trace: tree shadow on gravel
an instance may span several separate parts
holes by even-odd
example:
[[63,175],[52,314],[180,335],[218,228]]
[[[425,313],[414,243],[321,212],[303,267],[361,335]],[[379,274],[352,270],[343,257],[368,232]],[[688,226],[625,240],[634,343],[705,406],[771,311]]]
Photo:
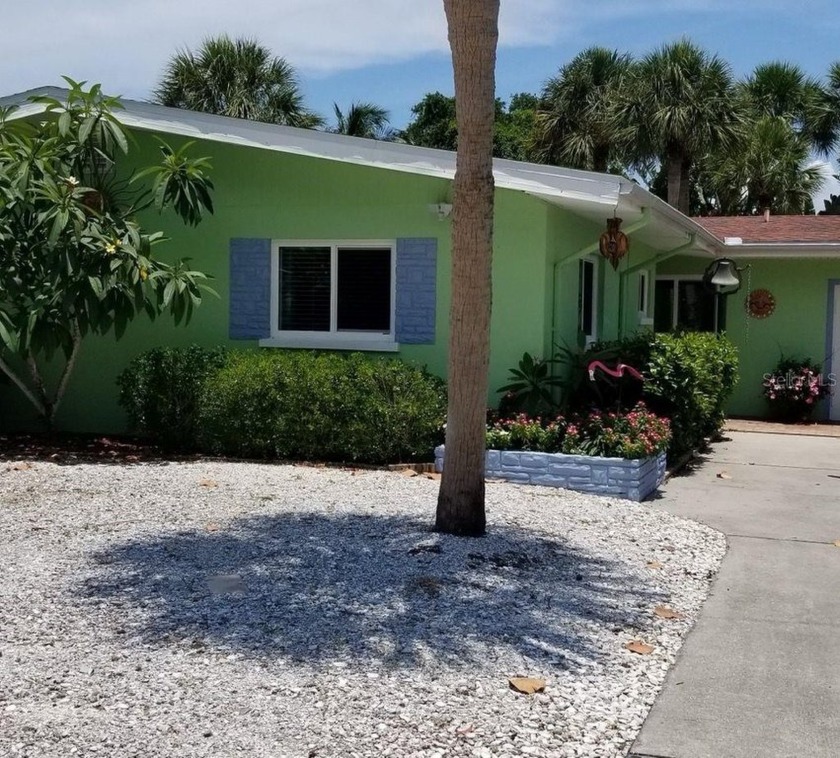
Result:
[[96,572],[78,588],[79,594],[120,620],[113,633],[154,645],[180,645],[316,663],[343,660],[363,665],[414,666],[433,660],[455,665],[488,658],[488,650],[503,648],[557,665],[571,666],[600,656],[585,627],[603,627],[616,634],[650,626],[650,608],[664,599],[643,575],[628,569],[626,564],[601,560],[578,551],[562,541],[517,528],[497,526],[484,539],[466,539],[433,534],[425,521],[405,517],[304,515],[245,517],[218,531],[185,531],[135,539],[95,554]]

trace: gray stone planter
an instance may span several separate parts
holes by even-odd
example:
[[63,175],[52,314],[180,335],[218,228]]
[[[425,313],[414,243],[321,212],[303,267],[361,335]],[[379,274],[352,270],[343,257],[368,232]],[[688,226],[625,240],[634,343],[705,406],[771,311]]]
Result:
[[[488,450],[486,456],[486,476],[524,484],[550,486],[641,501],[658,488],[664,479],[666,468],[666,456],[665,451],[654,457],[634,460],[524,451],[508,451]],[[444,462],[444,445],[435,448],[435,470],[442,473]]]

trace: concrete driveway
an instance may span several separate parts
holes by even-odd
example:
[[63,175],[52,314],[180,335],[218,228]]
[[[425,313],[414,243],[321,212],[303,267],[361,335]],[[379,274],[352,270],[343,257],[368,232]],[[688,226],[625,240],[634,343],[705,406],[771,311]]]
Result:
[[634,758],[831,758],[840,755],[840,548],[832,544],[840,538],[840,438],[731,432],[728,441],[714,445],[705,463],[688,475],[672,478],[651,506],[705,523],[726,533],[730,548],[707,602],[630,754]]

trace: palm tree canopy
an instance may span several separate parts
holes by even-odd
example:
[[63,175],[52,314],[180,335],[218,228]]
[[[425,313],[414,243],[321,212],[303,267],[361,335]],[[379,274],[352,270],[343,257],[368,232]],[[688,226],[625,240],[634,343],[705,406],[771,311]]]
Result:
[[730,65],[716,55],[711,55],[687,39],[663,46],[648,55],[634,67],[631,107],[635,112],[631,122],[639,131],[638,143],[644,157],[661,159],[669,155],[692,159],[708,151],[728,148],[736,138],[742,119],[735,102],[733,80]]
[[234,40],[225,35],[204,40],[198,51],[182,50],[172,57],[154,94],[155,101],[164,105],[258,121],[311,128],[322,124],[324,120],[305,107],[295,71],[285,59],[272,55],[269,49],[252,39],[238,38]]
[[616,158],[621,151],[618,123],[615,114],[616,99],[626,80],[632,61],[630,56],[617,51],[595,46],[583,51],[547,82],[543,90],[537,118],[534,151],[538,159],[545,162],[587,169],[606,170],[610,160]]
[[789,121],[795,130],[807,138],[818,152],[828,154],[836,143],[840,114],[831,92],[831,83],[827,89],[815,78],[807,76],[798,65],[786,62],[776,61],[757,66],[752,74],[740,87],[742,96],[746,98],[748,106],[757,117],[769,116],[783,118]]
[[391,132],[389,125],[389,112],[383,108],[369,102],[353,102],[345,114],[335,102],[334,109],[336,119],[336,125],[331,131],[344,135],[378,139],[391,139]]
[[724,154],[710,156],[708,163],[710,180],[718,195],[723,213],[754,213],[771,208],[775,213],[790,214],[804,213],[809,208],[813,194],[819,191],[825,181],[820,169],[810,161],[810,143],[807,137],[797,132],[788,119],[783,116],[764,115],[754,122],[734,149]]

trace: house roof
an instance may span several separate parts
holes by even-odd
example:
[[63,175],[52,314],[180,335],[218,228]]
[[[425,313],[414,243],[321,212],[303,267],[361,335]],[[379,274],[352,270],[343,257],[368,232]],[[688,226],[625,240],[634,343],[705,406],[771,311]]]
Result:
[[762,216],[741,216],[697,217],[696,221],[720,239],[731,238],[741,238],[744,243],[840,243],[840,215],[770,215],[767,220]]
[[693,219],[725,243],[727,254],[736,255],[734,248],[739,248],[738,256],[786,257],[840,257],[840,216],[823,215],[770,215],[768,219],[763,216],[733,216],[699,217]]
[[[168,107],[122,98],[124,109],[119,115],[120,121],[130,128],[288,153],[449,179],[454,177],[457,153],[396,143],[357,138],[320,131],[281,126]],[[687,254],[715,255],[722,246],[713,233],[630,180],[619,176],[516,161],[495,159],[494,174],[497,187],[527,193],[602,225],[605,218],[615,214],[623,218],[625,228],[635,227],[633,236],[657,250],[667,251],[685,245]],[[23,118],[43,112],[44,105],[28,101],[32,95],[47,95],[61,100],[67,95],[66,88],[41,87],[0,99],[0,106],[18,106],[13,117]]]

